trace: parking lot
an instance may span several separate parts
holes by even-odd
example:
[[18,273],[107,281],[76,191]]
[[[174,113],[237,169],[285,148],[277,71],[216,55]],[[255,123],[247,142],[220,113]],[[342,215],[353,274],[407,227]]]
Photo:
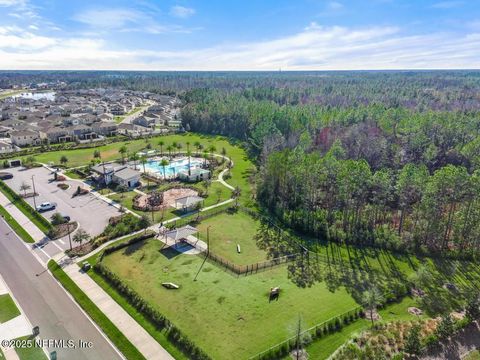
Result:
[[[27,192],[33,192],[32,177],[33,176],[36,191],[38,195],[35,200],[37,206],[43,202],[53,202],[57,204],[57,209],[42,213],[43,216],[49,220],[52,215],[57,211],[64,215],[70,216],[72,221],[78,221],[80,226],[92,236],[100,234],[108,223],[110,217],[119,215],[118,209],[114,207],[90,193],[88,194],[74,197],[72,196],[80,183],[76,181],[64,181],[69,184],[70,188],[63,190],[58,187],[59,182],[53,181],[53,174],[47,169],[42,167],[27,170],[20,168],[7,169],[14,177],[4,182],[18,193],[22,193],[20,186],[24,182],[32,187]],[[25,200],[34,206],[34,201],[33,197],[29,197]]]

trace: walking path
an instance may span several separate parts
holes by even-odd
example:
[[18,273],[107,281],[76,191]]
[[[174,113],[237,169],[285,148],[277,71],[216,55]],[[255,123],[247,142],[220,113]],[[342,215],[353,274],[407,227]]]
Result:
[[173,360],[174,358],[142,327],[119,305],[93,280],[74,263],[70,263],[62,268],[69,276],[80,288],[99,308],[147,359],[157,360]]

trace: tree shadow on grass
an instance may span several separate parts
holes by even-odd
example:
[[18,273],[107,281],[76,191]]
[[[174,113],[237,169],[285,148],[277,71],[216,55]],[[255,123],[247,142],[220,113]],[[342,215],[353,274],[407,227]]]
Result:
[[146,243],[146,241],[144,240],[132,244],[128,246],[124,249],[123,254],[129,256],[133,254],[142,248]]

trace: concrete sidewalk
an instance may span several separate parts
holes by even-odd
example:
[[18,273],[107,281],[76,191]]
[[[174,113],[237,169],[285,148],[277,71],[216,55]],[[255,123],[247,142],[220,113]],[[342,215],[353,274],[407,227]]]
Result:
[[27,231],[36,242],[46,239],[46,235],[34,224],[14,205],[10,201],[4,194],[0,192],[0,205],[4,207],[11,216]]
[[81,289],[116,326],[147,359],[158,360],[173,360],[174,358],[142,327],[119,305],[93,280],[74,263],[70,263],[62,268],[68,275]]

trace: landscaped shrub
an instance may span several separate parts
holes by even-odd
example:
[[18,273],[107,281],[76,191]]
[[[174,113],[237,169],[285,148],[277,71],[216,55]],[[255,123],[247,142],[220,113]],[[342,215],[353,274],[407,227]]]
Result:
[[93,268],[96,273],[100,275],[113,287],[134,307],[154,325],[159,329],[166,329],[168,339],[192,359],[199,360],[207,360],[211,358],[203,351],[199,348],[184,334],[164,316],[155,309],[138,294],[121,280],[117,275],[112,272],[99,261]]
[[144,229],[149,226],[145,223],[144,218],[139,218],[130,213],[126,214],[110,218],[109,223],[104,230],[97,238],[104,238],[108,240],[125,235],[129,234],[136,231]]

